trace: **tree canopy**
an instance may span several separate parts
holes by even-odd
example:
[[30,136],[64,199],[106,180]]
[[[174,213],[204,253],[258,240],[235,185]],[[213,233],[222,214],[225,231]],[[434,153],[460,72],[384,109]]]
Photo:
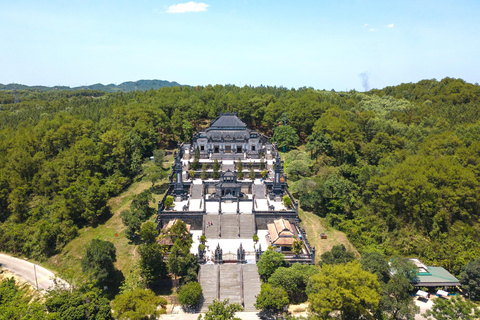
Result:
[[195,308],[200,302],[203,296],[203,291],[201,285],[195,281],[191,281],[182,286],[178,292],[178,300],[183,307],[190,308]]
[[167,302],[164,298],[155,296],[154,292],[148,289],[137,288],[132,291],[128,291],[116,296],[112,303],[112,308],[115,319],[138,320],[157,319],[159,315],[166,313],[165,309],[166,309]]
[[279,268],[288,266],[288,262],[285,259],[284,255],[280,253],[276,252],[272,250],[268,250],[262,254],[257,264],[259,276],[266,282],[274,272]]
[[82,271],[93,278],[98,284],[103,285],[112,280],[116,271],[114,264],[116,261],[116,250],[112,242],[96,239],[91,240],[81,261]]
[[380,300],[380,286],[377,279],[377,276],[361,269],[361,265],[357,262],[350,262],[346,264],[331,265],[325,264],[319,273],[312,276],[308,289],[307,289],[311,312],[322,319],[328,319],[330,314],[335,311],[340,312],[342,319],[358,319],[362,316],[367,316],[378,307]]
[[203,316],[203,318],[201,314],[198,319],[211,320],[216,320],[220,319],[225,320],[240,320],[240,318],[235,317],[235,313],[239,311],[243,311],[243,307],[237,303],[230,304],[228,299],[221,301],[214,299],[212,303],[208,305],[208,309]]
[[281,313],[284,309],[289,303],[288,295],[286,291],[281,287],[274,287],[268,283],[262,283],[260,293],[256,297],[255,308],[261,310],[265,310],[270,313],[275,314]]

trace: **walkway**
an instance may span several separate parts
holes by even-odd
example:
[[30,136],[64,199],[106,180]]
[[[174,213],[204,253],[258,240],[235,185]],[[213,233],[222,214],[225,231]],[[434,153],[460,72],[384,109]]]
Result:
[[204,198],[202,196],[203,185],[201,184],[192,184],[191,188],[191,192],[190,199],[200,199]]
[[265,193],[265,185],[263,184],[253,184],[254,192],[255,199],[264,199],[266,198]]

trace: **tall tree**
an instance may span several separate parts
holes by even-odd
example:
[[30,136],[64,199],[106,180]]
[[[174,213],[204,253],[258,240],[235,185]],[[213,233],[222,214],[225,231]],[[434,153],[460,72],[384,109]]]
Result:
[[377,279],[377,276],[361,269],[361,265],[357,262],[352,262],[345,264],[330,265],[325,264],[319,273],[312,276],[307,292],[309,292],[308,297],[310,304],[310,309],[313,314],[321,319],[330,319],[330,315],[334,312],[339,312],[341,319],[345,320],[358,319],[364,316],[369,317],[371,312],[378,307],[380,299],[380,286]]
[[390,278],[390,268],[388,263],[384,256],[380,253],[376,252],[368,252],[363,254],[360,261],[362,266],[362,269],[377,275],[379,282],[387,283]]
[[255,308],[259,310],[266,310],[270,313],[275,315],[281,313],[284,309],[289,304],[289,300],[287,292],[281,287],[272,287],[272,285],[268,283],[263,283],[261,286],[261,291],[256,297]]
[[304,265],[296,263],[289,267],[280,267],[272,274],[268,280],[268,283],[277,288],[282,287],[288,294],[288,296],[291,303],[298,303],[305,302],[307,299],[306,290],[310,277],[316,274],[320,271],[318,267],[313,265]]
[[318,263],[322,266],[325,264],[343,264],[354,261],[355,260],[355,256],[353,252],[348,252],[343,244],[339,245],[337,245],[332,247],[331,251],[324,252],[321,256],[321,261]]
[[379,308],[384,315],[386,319],[393,320],[415,319],[415,314],[420,311],[420,307],[416,306],[415,302],[409,294],[413,287],[408,279],[404,275],[398,274],[394,274],[382,290],[382,295],[380,301]]
[[178,299],[181,305],[187,308],[193,309],[197,307],[201,300],[203,295],[203,291],[201,285],[197,282],[193,281],[189,282],[182,286],[178,292]]
[[460,276],[460,282],[463,288],[468,294],[470,298],[475,300],[480,298],[480,257],[474,261],[469,261],[465,267],[464,267],[462,272]]
[[85,253],[81,261],[82,271],[92,277],[98,284],[103,285],[111,281],[116,271],[114,264],[116,261],[116,251],[115,246],[111,242],[98,239],[92,239],[88,245]]
[[107,320],[113,320],[111,312],[110,302],[103,294],[100,288],[88,288],[86,285],[72,291],[65,289],[58,288],[47,293],[46,298],[45,305],[48,312],[48,319],[58,319],[75,320],[84,319]]
[[299,139],[297,133],[294,128],[289,125],[283,125],[277,127],[274,131],[273,138],[272,136],[272,141],[276,143],[279,150],[287,151],[297,146]]
[[276,252],[272,250],[268,250],[262,254],[257,264],[259,274],[263,281],[267,281],[270,277],[277,269],[281,267],[285,267],[289,265],[285,258],[283,254]]

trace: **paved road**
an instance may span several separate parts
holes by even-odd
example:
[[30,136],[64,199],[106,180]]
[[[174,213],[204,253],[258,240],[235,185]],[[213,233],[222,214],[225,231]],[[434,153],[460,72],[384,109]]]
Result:
[[35,287],[36,287],[38,281],[38,289],[41,291],[45,291],[54,286],[54,282],[55,274],[52,272],[40,266],[27,261],[9,256],[4,254],[0,254],[0,267],[4,268],[24,279]]
[[424,300],[420,300],[416,298],[415,301],[416,305],[420,307],[420,313],[416,314],[415,316],[415,320],[425,320],[428,318],[423,317],[423,314],[433,306],[433,304],[432,299]]

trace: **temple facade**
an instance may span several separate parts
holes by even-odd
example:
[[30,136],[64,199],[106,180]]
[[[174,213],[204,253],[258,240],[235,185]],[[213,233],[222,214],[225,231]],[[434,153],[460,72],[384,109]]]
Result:
[[213,121],[208,128],[199,132],[193,136],[192,143],[193,150],[199,149],[202,158],[217,158],[226,159],[231,158],[235,159],[235,156],[248,156],[252,158],[258,159],[262,149],[264,141],[264,137],[257,132],[248,128],[245,123],[238,118],[236,114],[228,113],[223,113]]

